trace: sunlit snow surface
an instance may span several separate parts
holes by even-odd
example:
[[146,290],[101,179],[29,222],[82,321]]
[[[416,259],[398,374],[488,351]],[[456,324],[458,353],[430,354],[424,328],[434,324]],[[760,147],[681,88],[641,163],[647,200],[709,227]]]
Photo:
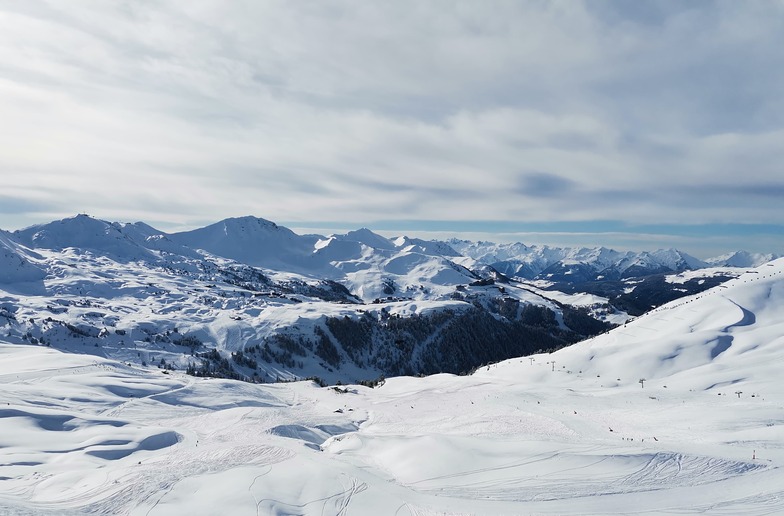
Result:
[[784,260],[779,260],[695,297],[678,300],[605,335],[549,355],[515,359],[485,368],[468,377],[393,378],[377,389],[349,386],[346,393],[305,383],[258,385],[139,369],[112,360],[19,345],[0,345],[0,507],[2,514],[287,514],[424,515],[447,514],[784,514],[784,365]]

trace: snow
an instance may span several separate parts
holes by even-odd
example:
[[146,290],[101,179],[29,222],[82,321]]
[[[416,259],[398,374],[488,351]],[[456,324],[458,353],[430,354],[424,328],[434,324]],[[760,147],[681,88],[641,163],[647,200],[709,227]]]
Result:
[[667,274],[664,278],[667,283],[676,284],[683,284],[693,279],[710,278],[715,276],[734,277],[741,275],[745,272],[744,268],[732,267],[709,267],[701,269],[684,271],[676,274]]
[[707,263],[714,266],[747,268],[754,267],[758,267],[766,263],[779,258],[778,255],[770,253],[766,254],[762,253],[750,253],[746,251],[738,251],[729,253],[713,258],[707,260]]
[[[359,386],[321,388],[310,382],[259,384],[200,378],[130,366],[116,360],[17,344],[0,344],[0,381],[4,394],[0,411],[0,504],[5,514],[66,514],[99,513],[143,515],[212,514],[371,514],[388,515],[482,514],[783,514],[784,510],[784,389],[779,376],[784,352],[784,260],[776,260],[704,293],[669,303],[606,334],[550,354],[514,359],[482,368],[470,376],[437,375],[425,378],[393,377],[375,389]],[[426,310],[421,301],[396,304],[400,310]],[[289,307],[307,314],[307,307],[297,304]]]
[[13,236],[17,241],[30,248],[42,248],[62,251],[69,248],[74,248],[85,251],[89,251],[111,256],[115,260],[123,262],[141,260],[154,260],[155,256],[152,252],[130,238],[115,225],[83,214],[42,225],[34,226],[14,232]]
[[[601,247],[562,248],[537,245],[528,246],[521,243],[499,244],[488,242],[473,242],[453,239],[446,242],[457,251],[481,263],[493,266],[508,275],[531,278],[543,273],[549,268],[559,264],[565,268],[586,265],[598,273],[610,268],[622,273],[633,267],[643,268],[652,272],[671,271],[686,269],[697,269],[707,267],[707,263],[676,249],[662,249],[652,252],[623,252]],[[565,275],[573,274],[572,270],[566,270]]]
[[[616,325],[623,324],[631,318],[626,312],[610,308],[609,299],[595,294],[577,292],[570,294],[554,290],[547,290],[551,283],[541,280],[517,283],[520,293],[515,293],[515,283],[508,289],[511,294],[522,301],[534,304],[542,304],[543,300],[555,303],[544,303],[547,307],[557,312],[557,304],[566,304],[576,307],[587,308],[595,318]],[[524,296],[522,292],[526,292],[535,296]]]
[[285,266],[285,270],[308,271],[317,266],[312,260],[311,255],[317,238],[310,236],[300,236],[288,229],[267,220],[255,217],[228,218],[203,228],[169,235],[170,240],[193,249],[200,249],[213,254],[251,265],[279,269]]
[[365,244],[366,246],[377,249],[382,249],[391,250],[395,249],[396,244],[384,237],[373,232],[366,228],[361,228],[361,229],[348,232],[344,235],[337,236],[338,239]]
[[402,236],[393,240],[396,247],[411,251],[414,250],[425,254],[448,257],[452,259],[464,258],[446,243],[437,241],[428,241],[417,238],[413,238]]
[[0,229],[0,284],[4,285],[33,282],[41,280],[46,276],[45,270],[34,263],[31,256],[31,251],[24,248],[12,240],[11,236]]

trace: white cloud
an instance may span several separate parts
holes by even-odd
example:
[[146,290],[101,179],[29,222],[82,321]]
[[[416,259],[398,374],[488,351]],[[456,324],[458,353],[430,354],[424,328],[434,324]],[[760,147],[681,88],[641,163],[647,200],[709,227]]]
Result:
[[6,228],[82,211],[107,218],[196,223],[249,213],[276,220],[521,220],[612,220],[672,222],[764,222],[784,225],[777,192],[784,192],[782,174],[784,55],[779,40],[784,24],[782,5],[763,2],[621,3],[565,2],[220,2],[216,1],[129,3],[77,1],[7,3],[0,18],[0,162],[5,196],[21,209],[4,217]]

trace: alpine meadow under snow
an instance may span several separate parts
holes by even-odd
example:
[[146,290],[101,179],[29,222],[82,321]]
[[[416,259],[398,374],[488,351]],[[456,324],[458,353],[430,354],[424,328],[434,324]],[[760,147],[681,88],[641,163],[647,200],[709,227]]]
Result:
[[[746,260],[741,270],[690,261],[677,251],[628,255],[605,249],[559,250],[506,245],[386,239],[365,229],[331,237],[301,236],[260,218],[234,219],[192,232],[166,235],[144,224],[116,224],[81,216],[0,236],[0,379],[5,397],[0,408],[0,505],[4,514],[379,514],[402,515],[473,514],[781,514],[784,510],[784,389],[779,379],[784,350],[784,258],[757,265],[739,253],[722,260]],[[468,341],[475,319],[460,319],[473,310],[522,333],[520,339],[580,335],[568,325],[588,324],[571,313],[579,309],[594,322],[617,326],[559,350],[482,365],[466,375],[441,374],[379,378],[392,355],[426,366],[434,342],[448,343],[449,321],[462,320]],[[633,318],[590,290],[609,273],[622,291],[643,289],[646,277],[659,277],[656,288],[682,296]],[[223,364],[249,381],[185,373],[187,363]],[[511,261],[541,268],[534,277],[500,273],[494,265]],[[554,278],[566,269],[584,273],[594,269],[591,281],[566,283]],[[270,382],[309,374],[344,383],[326,387],[312,381]],[[626,269],[657,260],[646,276],[623,276]],[[288,366],[281,354],[290,341],[303,348]],[[332,346],[337,354],[332,364],[319,357],[319,346]],[[708,288],[690,296],[683,287],[694,284]],[[540,262],[547,253],[559,255],[550,265]],[[400,340],[383,340],[392,327]],[[528,309],[542,318],[535,327]]]

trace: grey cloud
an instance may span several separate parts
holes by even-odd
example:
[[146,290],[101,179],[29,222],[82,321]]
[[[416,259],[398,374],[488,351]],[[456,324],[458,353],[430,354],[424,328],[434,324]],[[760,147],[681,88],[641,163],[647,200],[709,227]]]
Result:
[[568,196],[575,190],[576,184],[571,180],[552,174],[536,172],[537,173],[526,173],[519,178],[519,184],[517,191],[523,195],[530,197],[564,197]]
[[741,202],[748,202],[755,203],[768,201],[779,205],[784,198],[784,183],[769,183],[765,184],[747,184],[725,185],[716,185],[708,184],[697,187],[691,187],[687,189],[684,196],[693,197],[701,196],[714,202],[718,196],[723,199],[734,199]]
[[386,181],[369,178],[355,178],[349,179],[355,185],[373,191],[401,193],[411,195],[424,196],[455,200],[466,200],[477,197],[477,192],[473,192],[467,189],[456,188],[445,186],[431,186],[413,183],[407,183],[395,182],[393,177]]
[[[37,208],[53,211],[63,205],[75,211],[132,210],[135,218],[158,220],[163,212],[178,221],[208,209],[214,220],[255,209],[266,218],[329,220],[337,210],[344,219],[455,218],[471,215],[498,220],[545,218],[686,219],[784,221],[784,212],[773,201],[783,192],[775,180],[782,162],[784,106],[780,93],[784,84],[784,11],[773,2],[537,2],[447,3],[414,1],[350,3],[171,1],[151,3],[12,3],[1,8],[10,16],[0,18],[0,103],[5,119],[0,131],[0,165],[22,191],[44,183],[60,194]],[[167,191],[185,192],[185,199],[166,208]],[[11,198],[0,200],[6,212],[25,210]],[[188,209],[189,199],[208,199],[198,208]],[[732,200],[718,207],[711,196]]]

